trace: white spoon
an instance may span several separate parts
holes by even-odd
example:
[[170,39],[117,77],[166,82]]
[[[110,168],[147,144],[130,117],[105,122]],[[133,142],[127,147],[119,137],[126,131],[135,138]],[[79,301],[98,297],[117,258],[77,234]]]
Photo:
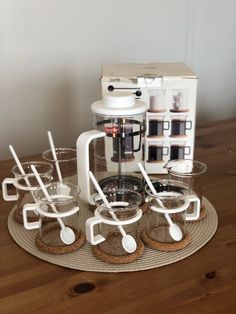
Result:
[[167,213],[164,213],[165,217],[169,224],[169,232],[173,240],[178,241],[180,241],[181,240],[183,236],[181,228],[176,224],[174,223],[173,222],[170,217]]
[[[127,235],[122,225],[118,225],[118,228],[121,233],[122,237],[122,245],[125,251],[129,253],[133,253],[137,248],[137,244],[135,240],[131,235]],[[99,185],[96,179],[91,171],[89,171],[89,173],[90,179],[91,179],[103,202],[107,208],[111,209],[109,212],[114,220],[116,221],[120,221],[112,210],[112,208],[109,203],[107,199]]]
[[53,158],[55,163],[57,173],[59,181],[62,184],[59,187],[59,194],[68,195],[69,195],[70,191],[70,188],[67,186],[63,184],[63,180],[57,157],[55,148],[52,136],[51,131],[49,131],[47,132],[50,146],[52,153]]
[[[61,218],[59,217],[58,216],[57,220],[60,225],[61,228],[60,235],[62,242],[68,245],[73,243],[75,240],[75,236],[74,231],[70,228],[65,226]],[[58,212],[50,197],[47,190],[42,181],[34,165],[31,165],[31,168],[42,190],[48,202],[50,202],[50,205],[52,209],[55,213],[59,213]]]
[[[180,241],[181,240],[183,236],[181,228],[176,224],[172,222],[172,221],[168,213],[164,213],[164,215],[166,219],[169,224],[169,232],[173,240],[178,241]],[[141,163],[138,163],[139,168],[153,195],[157,196],[157,193],[152,183],[143,167]],[[160,199],[156,198],[156,199],[158,203],[161,208],[166,209]],[[155,207],[154,205],[153,207]]]
[[[26,178],[26,174],[24,170],[16,153],[12,145],[9,145],[9,148],[15,161],[18,168],[21,174],[21,175],[25,176],[24,178],[25,182],[28,187],[31,187],[31,185],[27,177]],[[35,202],[36,202],[36,200],[32,191],[30,191],[31,195]]]
[[57,159],[54,143],[52,137],[51,131],[49,131],[47,132],[50,145],[50,146],[52,153],[55,164],[58,177],[58,178],[60,182],[64,181],[62,179],[61,171],[60,170],[59,163]]

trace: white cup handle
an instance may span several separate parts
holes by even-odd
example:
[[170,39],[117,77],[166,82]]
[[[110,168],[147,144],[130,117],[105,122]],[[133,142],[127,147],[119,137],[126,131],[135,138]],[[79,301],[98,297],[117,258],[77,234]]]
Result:
[[35,203],[33,204],[25,204],[23,208],[23,221],[25,229],[29,230],[36,229],[40,228],[41,226],[42,220],[40,217],[38,221],[33,222],[29,222],[27,218],[28,212],[33,211],[35,213],[36,213],[35,208],[36,210],[36,205]]
[[87,241],[91,243],[92,245],[96,245],[106,240],[105,239],[101,234],[94,235],[94,226],[102,222],[102,219],[96,217],[92,217],[88,219],[87,218],[86,225],[86,235]]
[[185,213],[185,220],[188,221],[193,221],[198,219],[200,215],[200,207],[201,207],[200,203],[200,199],[195,195],[189,195],[188,197],[189,203],[194,203],[194,207],[193,212],[188,214],[189,213]]
[[6,201],[14,201],[18,200],[19,195],[17,191],[15,195],[10,195],[8,194],[8,190],[7,185],[9,184],[13,184],[14,186],[15,179],[13,178],[5,178],[2,183],[2,189],[3,199]]

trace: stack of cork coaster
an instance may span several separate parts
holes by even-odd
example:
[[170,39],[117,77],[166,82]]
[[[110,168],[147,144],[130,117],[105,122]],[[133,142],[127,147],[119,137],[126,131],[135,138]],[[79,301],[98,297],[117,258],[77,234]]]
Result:
[[73,231],[75,235],[75,240],[72,244],[68,245],[65,245],[61,240],[59,235],[61,230],[61,227],[57,224],[53,224],[50,226],[49,224],[48,228],[44,228],[44,237],[42,238],[39,232],[37,235],[35,241],[35,243],[39,250],[46,253],[55,254],[64,254],[71,253],[79,249],[85,242],[85,234],[82,232],[73,229]]
[[[153,249],[168,252],[181,250],[187,246],[191,243],[191,238],[189,233],[187,232],[185,236],[181,241],[173,242],[172,237],[171,239],[170,235],[168,240],[167,238],[165,242],[161,242],[153,239],[157,238],[162,231],[162,229],[165,229],[169,227],[167,226],[161,226],[159,227],[155,227],[151,232],[151,234],[148,234],[146,229],[145,228],[142,232],[142,239],[145,244],[149,247]],[[163,230],[163,233],[166,234],[166,230]]]
[[113,264],[123,264],[130,263],[134,261],[140,257],[143,254],[144,250],[144,245],[143,243],[140,239],[137,244],[137,248],[134,253],[128,254],[130,253],[125,253],[123,248],[122,245],[122,237],[119,233],[119,235],[113,236],[112,235],[108,236],[105,241],[99,244],[100,245],[93,246],[92,251],[95,257],[96,257],[102,261]]
[[[78,270],[100,272],[127,272],[145,270],[151,269],[177,262],[193,254],[206,244],[213,236],[217,229],[218,219],[215,209],[209,201],[205,198],[203,198],[203,204],[207,214],[205,218],[195,223],[187,223],[187,229],[192,242],[177,250],[166,252],[152,249],[145,245],[144,248],[142,244],[138,243],[138,249],[133,261],[128,263],[124,260],[116,264],[105,262],[106,257],[102,256],[103,250],[102,245],[99,249],[99,252],[93,252],[97,250],[87,242],[82,245],[83,239],[81,235],[77,235],[79,248],[71,253],[65,254],[51,254],[41,251],[37,246],[35,240],[39,230],[25,230],[23,226],[15,221],[14,217],[15,207],[13,207],[8,217],[8,228],[11,235],[15,242],[23,249],[29,253],[47,262],[69,268]],[[80,201],[80,226],[83,233],[85,233],[85,222],[89,217],[93,216],[88,204]],[[140,235],[143,231],[145,226],[145,213],[140,222]]]

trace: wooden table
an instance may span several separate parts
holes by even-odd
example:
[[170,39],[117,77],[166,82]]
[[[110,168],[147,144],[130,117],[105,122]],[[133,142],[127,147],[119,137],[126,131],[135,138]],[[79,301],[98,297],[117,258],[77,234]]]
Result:
[[[206,176],[204,194],[212,203],[218,212],[219,224],[217,232],[208,244],[191,256],[177,263],[148,271],[115,274],[109,273],[98,273],[77,271],[56,266],[42,261],[22,250],[11,238],[7,229],[7,217],[13,203],[0,200],[1,227],[0,231],[1,247],[1,278],[0,309],[1,313],[86,313],[90,314],[101,313],[173,313],[236,313],[236,256],[235,233],[236,203],[236,119],[213,122],[197,129],[195,159],[205,162],[208,166],[208,171]],[[0,163],[0,171],[1,179],[10,175],[10,169],[14,162],[11,160]]]

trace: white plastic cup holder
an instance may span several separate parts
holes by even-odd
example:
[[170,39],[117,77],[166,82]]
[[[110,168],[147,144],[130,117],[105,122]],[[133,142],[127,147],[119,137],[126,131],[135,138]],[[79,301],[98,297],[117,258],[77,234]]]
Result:
[[200,215],[201,203],[199,197],[197,197],[197,196],[193,194],[188,196],[188,200],[189,204],[194,203],[193,213],[185,213],[185,220],[188,221],[194,221],[198,219]]
[[[19,178],[15,177],[17,178],[5,178],[2,183],[2,189],[3,199],[6,201],[17,201],[19,197],[19,195],[18,190],[23,191],[31,192],[31,193],[37,189],[37,186],[31,186],[23,185],[19,183],[20,177]],[[9,195],[8,190],[8,185],[13,185],[16,189],[16,194],[13,194]]]
[[[162,208],[159,206],[151,206],[151,209],[159,213],[167,214],[171,214],[175,213],[182,212],[186,211],[187,209],[190,205],[192,202],[194,205],[193,212],[191,213],[187,213],[185,212],[185,220],[188,221],[193,221],[198,219],[200,215],[200,211],[201,205],[200,200],[195,194],[191,194],[186,196],[186,200],[184,204],[179,207],[171,209]],[[145,202],[149,202],[155,197],[147,196],[145,200]],[[171,194],[174,196],[177,194],[174,192],[168,192],[168,195],[172,195]],[[162,192],[158,194],[160,195],[160,194],[164,195],[165,192]]]
[[42,220],[40,216],[39,219],[40,220],[33,222],[29,222],[27,218],[28,217],[28,213],[32,211],[35,213],[33,214],[37,214],[36,207],[37,206],[34,202],[33,204],[25,204],[23,208],[23,222],[25,229],[29,230],[38,229],[41,227]]
[[106,240],[103,236],[99,234],[95,235],[94,232],[94,227],[99,224],[102,223],[115,226],[122,226],[131,224],[139,220],[142,216],[142,211],[143,210],[139,209],[135,217],[132,218],[125,221],[121,221],[109,220],[104,218],[100,216],[100,214],[96,208],[95,212],[95,216],[88,219],[87,218],[86,225],[86,237],[87,241],[91,243],[92,245],[96,245]]
[[8,185],[14,185],[15,188],[15,178],[5,178],[2,183],[2,189],[3,199],[6,201],[14,201],[18,200],[19,196],[18,192],[16,189],[16,194],[9,195],[8,192]]
[[96,245],[106,240],[105,239],[102,235],[99,234],[97,235],[94,234],[94,229],[95,225],[97,225],[103,222],[104,221],[100,218],[96,217],[90,217],[86,222],[86,237],[89,242],[93,245]]

